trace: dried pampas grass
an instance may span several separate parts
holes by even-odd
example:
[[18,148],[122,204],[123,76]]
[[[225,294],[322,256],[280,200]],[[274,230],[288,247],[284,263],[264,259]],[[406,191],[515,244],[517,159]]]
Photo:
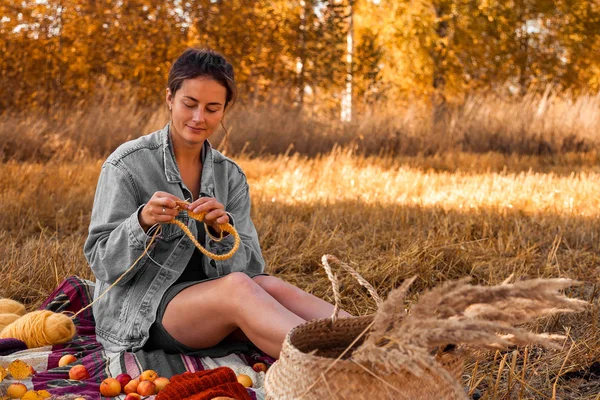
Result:
[[[336,320],[335,315],[330,319],[310,321],[295,328],[286,337],[280,359],[268,372],[265,385],[269,399],[306,398],[315,399],[324,397],[368,399],[372,398],[419,399],[465,399],[466,394],[459,380],[464,358],[469,350],[505,349],[514,345],[535,344],[556,348],[564,336],[535,333],[518,326],[540,316],[583,310],[588,303],[561,295],[561,290],[578,283],[568,279],[539,279],[489,286],[472,285],[469,278],[448,282],[423,294],[407,313],[404,308],[405,298],[416,277],[412,277],[391,292],[374,315]],[[335,300],[339,302],[337,277],[330,271],[329,261],[338,261],[347,272],[352,268],[327,254],[323,259],[323,265],[332,283]]]
[[[418,373],[421,364],[430,367],[435,363],[431,350],[437,347],[442,348],[449,344],[460,344],[473,349],[505,349],[510,346],[535,343],[543,346],[559,348],[557,341],[565,338],[564,336],[533,333],[515,326],[529,322],[537,317],[563,312],[582,311],[587,303],[581,300],[567,298],[559,291],[578,283],[568,279],[537,279],[493,286],[471,285],[468,278],[446,283],[423,294],[405,317],[398,310],[414,278],[409,279],[399,288],[391,292],[375,316],[372,330],[364,342],[353,354],[353,359],[361,363],[383,365],[390,374],[408,368]],[[412,363],[405,363],[406,357],[420,360]]]

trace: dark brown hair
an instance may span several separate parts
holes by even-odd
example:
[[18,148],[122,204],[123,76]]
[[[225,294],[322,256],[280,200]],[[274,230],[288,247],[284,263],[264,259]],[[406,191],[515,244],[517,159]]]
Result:
[[201,49],[189,48],[182,53],[175,61],[171,67],[168,78],[167,86],[173,97],[185,80],[200,77],[208,77],[218,82],[226,88],[226,95],[225,108],[234,103],[237,97],[237,90],[234,77],[233,66],[226,60],[224,56],[217,52],[209,49]]

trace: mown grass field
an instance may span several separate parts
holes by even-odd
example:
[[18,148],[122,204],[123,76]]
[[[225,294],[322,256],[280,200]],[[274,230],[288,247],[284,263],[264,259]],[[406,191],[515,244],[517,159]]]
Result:
[[[597,330],[600,265],[600,166],[597,153],[569,153],[541,157],[501,155],[494,153],[476,155],[457,152],[428,157],[365,157],[340,149],[317,157],[292,156],[234,157],[246,172],[250,184],[254,217],[269,272],[331,301],[330,285],[319,265],[322,254],[330,253],[351,264],[384,295],[414,273],[420,276],[411,291],[411,302],[424,290],[445,281],[469,275],[480,284],[498,284],[513,273],[517,279],[539,277],[570,277],[585,282],[567,294],[587,300],[592,304],[585,313],[541,319],[532,329],[565,334],[569,337],[561,351],[543,351],[535,347],[475,355],[465,368],[464,385],[472,390],[477,389],[488,399],[598,399],[600,390],[599,377],[585,373],[600,359],[600,337]],[[0,295],[25,302],[33,310],[64,278],[72,274],[93,278],[82,254],[97,179],[102,159],[81,158],[69,161],[25,162],[7,161],[0,165],[0,269],[3,279]],[[343,280],[343,306],[357,315],[375,311],[367,293],[345,276]]]

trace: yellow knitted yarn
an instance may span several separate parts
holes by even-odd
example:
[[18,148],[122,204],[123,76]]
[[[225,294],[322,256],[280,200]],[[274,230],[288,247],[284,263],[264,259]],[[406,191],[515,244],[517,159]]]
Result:
[[0,313],[5,314],[11,313],[12,314],[17,314],[21,316],[25,314],[26,312],[24,305],[18,302],[11,299],[5,298],[0,298]]
[[0,314],[0,332],[7,326],[15,321],[20,318],[21,318],[21,315],[16,314],[12,313],[8,313],[4,314]]
[[32,312],[20,318],[3,329],[0,333],[0,338],[15,338],[21,340],[30,348],[65,343],[72,339],[75,335],[76,331],[75,326],[71,318],[66,315],[57,313],[47,310],[41,310]]
[[[220,255],[211,252],[202,247],[200,243],[195,238],[192,233],[186,225],[177,219],[167,222],[179,226],[199,250],[208,257],[213,259],[222,261],[231,258],[238,249],[240,244],[240,238],[238,233],[234,227],[230,224],[220,224],[219,227],[222,231],[232,234],[234,240],[234,244],[232,248],[228,253]],[[186,201],[176,201],[177,206],[181,211],[186,211],[190,218],[203,222],[206,212],[196,213],[186,209],[190,203]],[[205,228],[207,232],[215,241],[219,241],[223,239],[222,232],[220,238],[213,237],[208,230],[205,222]]]

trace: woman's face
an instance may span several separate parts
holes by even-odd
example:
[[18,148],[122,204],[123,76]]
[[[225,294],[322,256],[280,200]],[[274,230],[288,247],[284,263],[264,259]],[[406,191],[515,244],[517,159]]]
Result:
[[166,97],[167,103],[171,111],[172,129],[172,134],[175,135],[174,140],[180,139],[189,146],[200,145],[213,134],[218,127],[224,115],[226,96],[227,92],[225,87],[215,80],[208,77],[197,77],[185,80],[173,96],[168,88]]

